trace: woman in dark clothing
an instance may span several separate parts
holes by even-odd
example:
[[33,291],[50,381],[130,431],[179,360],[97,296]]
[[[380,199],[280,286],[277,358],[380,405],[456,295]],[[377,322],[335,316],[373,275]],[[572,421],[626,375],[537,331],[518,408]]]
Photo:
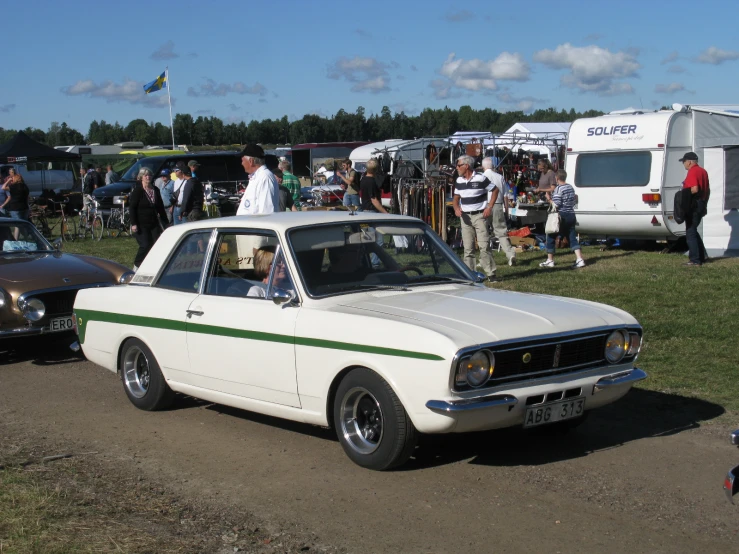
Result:
[[11,218],[29,220],[30,213],[28,200],[29,198],[29,190],[21,175],[11,169],[11,176],[9,181],[6,186],[10,201],[5,205],[5,209],[9,214]]
[[167,224],[167,218],[160,191],[154,184],[153,174],[150,169],[143,167],[138,174],[139,187],[134,187],[130,195],[129,202],[131,225],[131,230],[137,240],[139,247],[134,262],[134,270],[137,270]]

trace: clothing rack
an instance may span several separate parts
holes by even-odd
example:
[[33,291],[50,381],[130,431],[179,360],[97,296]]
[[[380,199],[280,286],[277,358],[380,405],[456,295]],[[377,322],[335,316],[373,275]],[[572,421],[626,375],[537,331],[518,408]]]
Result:
[[447,187],[446,176],[435,176],[421,179],[404,178],[391,180],[392,206],[392,213],[406,215],[420,219],[428,224],[445,242],[448,236],[447,223]]

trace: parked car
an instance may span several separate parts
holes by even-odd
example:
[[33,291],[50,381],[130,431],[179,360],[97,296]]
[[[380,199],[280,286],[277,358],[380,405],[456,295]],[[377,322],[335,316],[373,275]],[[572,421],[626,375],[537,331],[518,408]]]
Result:
[[124,391],[135,406],[144,410],[166,409],[177,392],[218,403],[320,426],[333,426],[345,453],[360,466],[380,470],[399,466],[412,455],[419,433],[455,433],[508,427],[573,426],[581,422],[588,411],[616,401],[647,374],[634,366],[641,344],[642,328],[630,314],[613,307],[577,299],[494,290],[480,284],[484,276],[471,272],[429,226],[415,218],[382,214],[318,211],[206,220],[169,228],[158,240],[128,286],[79,292],[75,304],[76,326],[83,351],[90,361],[121,375]]
[[239,203],[228,200],[237,195],[238,185],[245,182],[249,179],[241,165],[241,158],[238,152],[220,152],[203,152],[161,156],[153,156],[140,159],[124,173],[119,182],[96,189],[93,194],[99,203],[99,208],[106,217],[115,206],[114,199],[129,194],[136,182],[139,171],[142,167],[148,167],[157,178],[163,169],[173,170],[177,162],[197,161],[202,165],[198,171],[198,176],[203,183],[212,182],[212,190],[219,202],[220,211],[224,215],[234,215]]
[[[734,503],[733,497],[739,492],[739,466],[735,467],[729,471],[723,485],[724,490],[730,502]],[[735,446],[739,446],[739,430],[736,430],[731,434],[730,439],[731,444]]]
[[25,164],[0,164],[0,183],[4,181],[9,174],[10,169],[14,169],[16,173],[22,176],[29,189],[30,195],[34,197],[40,196],[45,192],[69,192],[73,190],[75,185],[75,177],[71,170],[52,169],[38,170],[29,170]]
[[129,269],[114,262],[88,256],[66,254],[54,248],[29,222],[0,217],[0,341],[17,337],[67,332],[73,335],[72,310],[76,295],[80,289],[107,287],[125,282],[134,275]]

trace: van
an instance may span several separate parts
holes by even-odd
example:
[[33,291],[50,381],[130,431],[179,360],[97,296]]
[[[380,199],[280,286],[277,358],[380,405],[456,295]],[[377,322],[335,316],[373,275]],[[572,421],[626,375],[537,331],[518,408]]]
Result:
[[[609,238],[675,241],[685,234],[685,225],[676,223],[673,214],[674,195],[681,187],[687,173],[679,159],[690,150],[697,153],[700,165],[708,171],[711,185],[711,195],[702,231],[705,246],[711,256],[726,255],[739,248],[739,239],[732,231],[739,201],[739,177],[737,171],[739,136],[739,106],[684,106],[677,104],[672,109],[650,112],[632,109],[609,113],[603,116],[576,120],[569,129],[565,169],[577,195],[576,212],[579,232],[593,238]],[[709,223],[711,232],[706,234]]]
[[186,163],[193,159],[201,165],[196,175],[206,187],[210,182],[212,189],[222,199],[221,206],[221,215],[232,215],[236,210],[236,202],[226,200],[236,198],[239,184],[246,184],[248,177],[242,166],[240,153],[235,151],[221,151],[219,152],[206,152],[146,157],[139,160],[125,172],[118,182],[96,189],[93,194],[98,202],[103,213],[107,214],[114,206],[114,197],[128,194],[137,182],[137,177],[141,168],[145,167],[150,169],[157,179],[160,175],[163,168],[172,171],[178,162]]
[[51,169],[35,170],[29,170],[26,165],[10,163],[0,165],[0,183],[3,183],[9,174],[9,170],[12,168],[23,178],[30,191],[30,196],[37,197],[41,195],[44,190],[53,190],[59,192],[69,191],[74,189],[75,183],[74,173],[70,170]]

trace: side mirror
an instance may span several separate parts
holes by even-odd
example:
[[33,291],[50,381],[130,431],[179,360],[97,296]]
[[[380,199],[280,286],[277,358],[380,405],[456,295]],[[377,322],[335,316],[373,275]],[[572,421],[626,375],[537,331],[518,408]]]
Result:
[[58,236],[52,243],[53,248],[58,252],[62,250],[63,242],[62,238]]
[[486,275],[480,272],[474,272],[475,280],[474,278],[475,283],[484,283],[486,278]]
[[285,304],[293,300],[293,298],[291,294],[283,289],[275,288],[272,292],[272,299],[275,305],[280,305]]

